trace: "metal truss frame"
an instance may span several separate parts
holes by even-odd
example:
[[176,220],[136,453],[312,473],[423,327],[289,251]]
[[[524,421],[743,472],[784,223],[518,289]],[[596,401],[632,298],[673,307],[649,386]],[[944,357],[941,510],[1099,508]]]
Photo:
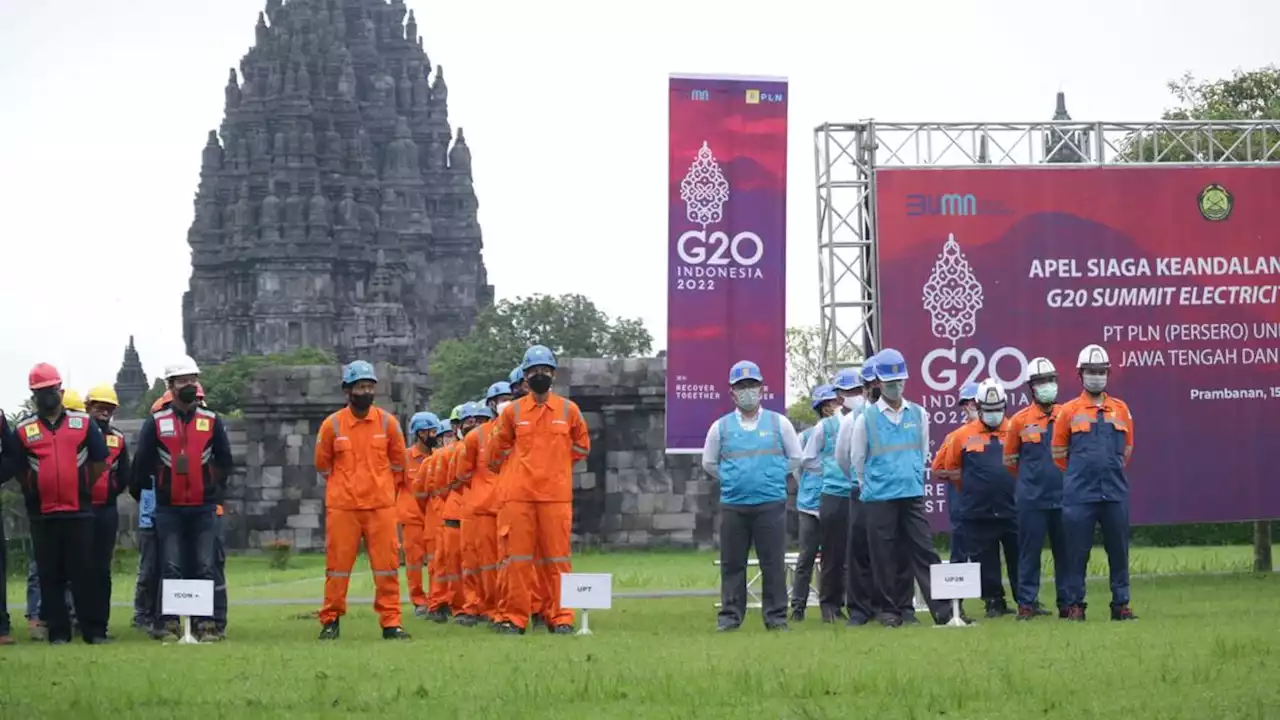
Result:
[[854,123],[824,123],[814,129],[815,172],[822,349],[823,364],[831,371],[879,348],[881,321],[878,299],[878,229],[875,198],[875,174],[880,167],[915,168],[1106,166],[1246,165],[1280,162],[1280,121],[1172,121],[1139,123],[1056,121],[1011,123],[956,122],[900,123],[867,120]]

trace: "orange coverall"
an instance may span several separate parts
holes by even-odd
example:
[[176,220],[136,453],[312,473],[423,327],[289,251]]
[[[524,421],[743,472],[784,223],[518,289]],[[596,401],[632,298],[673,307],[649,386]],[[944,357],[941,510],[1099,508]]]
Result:
[[383,628],[401,627],[396,499],[397,491],[404,486],[405,442],[399,423],[390,413],[374,406],[360,419],[347,407],[326,418],[319,430],[315,454],[315,468],[326,480],[326,572],[324,604],[318,615],[321,624],[329,624],[345,614],[350,575],[363,537],[375,583],[374,607]]
[[424,543],[426,548],[428,605],[430,607],[430,597],[439,565],[436,554],[438,537],[438,529],[441,523],[440,512],[442,505],[442,499],[438,497],[435,491],[435,475],[445,449],[435,449],[419,468],[413,482],[416,495],[425,499],[420,501],[424,518]]
[[498,562],[496,509],[494,494],[496,476],[488,468],[488,450],[492,443],[490,425],[480,425],[465,436],[458,462],[458,480],[468,485],[463,511],[462,532],[462,571],[465,602],[461,612],[466,615],[492,617],[495,606]]
[[510,523],[506,530],[506,606],[504,619],[523,629],[532,610],[531,603],[537,572],[534,562],[535,553],[541,554],[545,565],[544,586],[547,596],[543,615],[549,627],[574,624],[574,612],[560,607],[560,574],[571,571],[573,464],[587,457],[590,449],[589,432],[578,406],[566,398],[550,392],[544,403],[539,404],[531,393],[503,408],[492,450],[491,470],[504,464],[510,465],[504,478],[506,518]]
[[429,606],[432,611],[448,609],[456,613],[461,611],[464,601],[461,572],[462,550],[461,546],[462,490],[457,481],[457,459],[462,443],[454,442],[442,452],[435,472],[434,491],[442,498],[441,521],[437,529],[436,556],[438,571],[433,574]]
[[[404,562],[411,602],[416,607],[427,607],[428,599],[423,586],[423,568],[426,551],[424,525],[425,519],[414,480],[408,488],[401,488],[397,500],[397,513],[404,558]],[[429,456],[429,451],[423,451],[416,442],[407,449],[406,478],[416,478],[420,467]]]

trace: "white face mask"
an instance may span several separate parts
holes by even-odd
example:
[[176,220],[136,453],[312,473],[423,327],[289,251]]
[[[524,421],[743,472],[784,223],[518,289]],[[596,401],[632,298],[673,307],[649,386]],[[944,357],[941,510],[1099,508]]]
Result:
[[503,412],[504,408],[511,404],[512,401],[508,400],[509,401],[504,401],[499,403],[496,408],[496,414],[500,415]]
[[843,406],[851,413],[856,412],[862,409],[865,403],[865,398],[860,395],[856,396],[851,396],[843,399]]
[[983,424],[990,428],[995,428],[999,426],[1003,420],[1005,416],[1003,411],[983,411],[981,414]]
[[1056,399],[1058,391],[1058,387],[1056,382],[1046,382],[1035,387],[1034,392],[1035,398],[1038,403],[1047,404],[1053,403]]
[[963,411],[966,421],[972,421],[978,419],[979,413],[976,407],[970,405],[963,408]]
[[739,408],[746,412],[751,412],[755,410],[759,407],[762,393],[762,388],[746,388],[733,391],[734,398]]
[[1082,382],[1085,390],[1091,394],[1101,394],[1105,389],[1107,385],[1107,375],[1103,374],[1089,374],[1087,373],[1083,375]]
[[884,398],[891,402],[897,402],[902,399],[904,387],[904,381],[892,381],[882,382],[881,391]]

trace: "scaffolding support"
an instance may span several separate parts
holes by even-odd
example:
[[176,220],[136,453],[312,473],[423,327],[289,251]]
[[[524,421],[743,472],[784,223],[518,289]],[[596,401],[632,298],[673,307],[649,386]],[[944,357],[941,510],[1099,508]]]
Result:
[[814,136],[820,303],[823,363],[830,372],[879,348],[881,322],[878,300],[878,228],[875,203],[875,175],[878,168],[952,168],[1004,166],[1186,166],[1241,165],[1280,162],[1280,121],[1212,121],[1108,122],[1053,121],[1013,123],[954,122],[948,123],[896,123],[867,120],[854,123],[825,123],[815,128]]

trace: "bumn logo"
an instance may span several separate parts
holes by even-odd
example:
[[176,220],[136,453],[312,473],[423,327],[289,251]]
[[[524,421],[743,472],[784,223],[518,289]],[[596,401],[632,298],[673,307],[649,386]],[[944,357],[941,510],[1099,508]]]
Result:
[[983,287],[974,275],[953,234],[950,234],[935,262],[932,272],[923,289],[923,307],[930,314],[932,335],[950,341],[953,347],[959,339],[972,337],[976,332],[976,314],[983,306]]
[[1011,212],[999,201],[981,200],[973,193],[947,193],[935,195],[917,194],[906,195],[906,213],[909,217],[936,216],[959,217],[985,215],[1005,215]]

